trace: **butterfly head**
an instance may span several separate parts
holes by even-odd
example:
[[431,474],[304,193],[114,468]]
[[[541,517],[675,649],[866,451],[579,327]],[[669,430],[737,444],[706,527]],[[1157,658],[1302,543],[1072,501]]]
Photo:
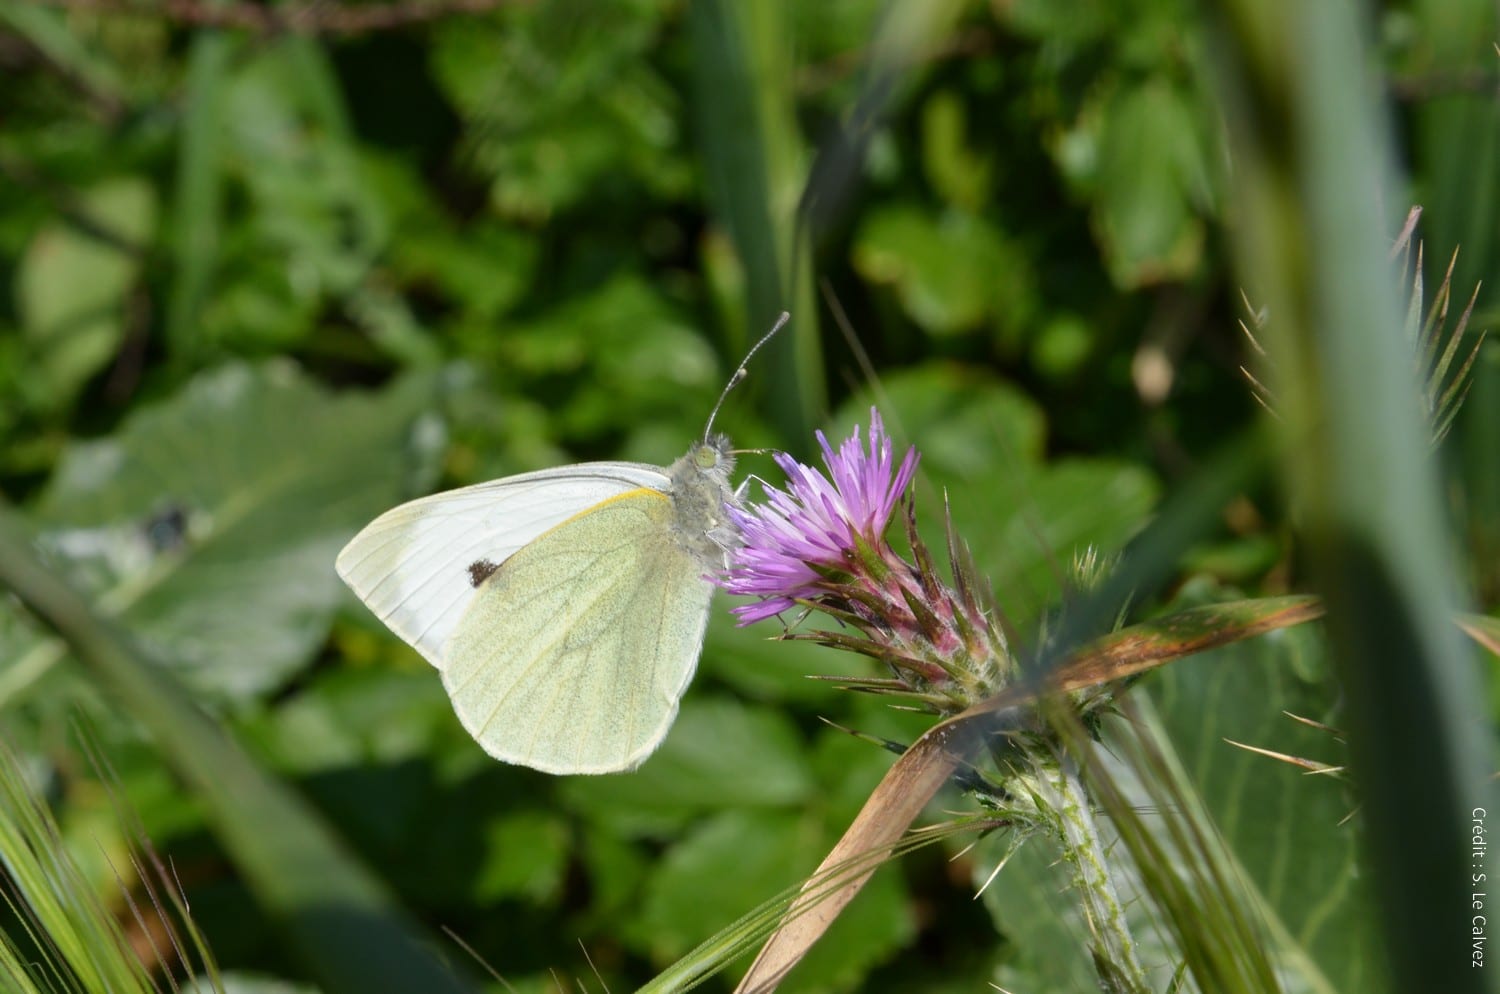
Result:
[[737,530],[726,511],[726,505],[733,500],[729,479],[735,460],[728,436],[717,434],[693,445],[688,452],[669,467],[670,494],[675,506],[678,539],[708,568],[716,571],[724,567],[726,549],[737,544]]

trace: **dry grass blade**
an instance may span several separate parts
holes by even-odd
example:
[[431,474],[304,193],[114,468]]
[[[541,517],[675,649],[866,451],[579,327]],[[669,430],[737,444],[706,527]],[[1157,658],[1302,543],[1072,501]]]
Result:
[[1341,772],[1345,767],[1326,764],[1321,762],[1239,742],[1225,737],[1225,742],[1240,749],[1293,765],[1313,773],[1332,773]]
[[860,890],[878,864],[873,862],[845,879],[831,894],[816,885],[829,871],[872,852],[890,848],[901,837],[930,800],[968,756],[967,731],[962,715],[929,730],[894,764],[871,795],[847,831],[822,863],[786,916],[783,925],[771,936],[736,989],[739,994],[770,992],[825,931]]
[[1115,632],[1083,647],[1047,677],[1042,687],[1015,686],[964,713],[974,715],[1009,709],[1036,697],[1038,692],[1060,693],[1080,690],[1141,674],[1175,659],[1320,618],[1324,612],[1321,601],[1308,595],[1240,601],[1194,608]]
[[1474,614],[1459,615],[1457,622],[1458,626],[1477,643],[1496,656],[1500,656],[1500,619]]

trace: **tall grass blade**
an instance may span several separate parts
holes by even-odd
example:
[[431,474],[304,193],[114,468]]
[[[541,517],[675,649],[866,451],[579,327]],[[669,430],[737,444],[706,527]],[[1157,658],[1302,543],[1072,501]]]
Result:
[[194,366],[208,350],[198,325],[201,310],[209,293],[219,254],[220,212],[223,184],[224,93],[235,41],[226,33],[211,28],[200,30],[192,40],[186,80],[171,233],[174,276],[166,307],[166,338],[176,359],[185,366]]
[[727,228],[744,271],[749,327],[746,343],[772,324],[783,310],[792,313],[790,334],[782,334],[765,349],[772,375],[765,380],[779,384],[770,414],[784,438],[809,438],[827,407],[808,252],[798,248],[797,204],[804,180],[806,154],[796,123],[788,6],[780,0],[744,4],[730,0],[706,0],[689,6],[688,17],[694,45],[698,121],[708,197],[715,214]]
[[1383,249],[1389,234],[1381,214],[1382,193],[1393,188],[1387,162],[1388,124],[1369,99],[1369,55],[1361,43],[1374,33],[1361,5],[1345,0],[1314,4],[1240,0],[1225,7],[1234,58],[1221,63],[1242,210],[1235,235],[1243,277],[1276,316],[1267,346],[1283,376],[1277,386],[1285,428],[1285,468],[1304,531],[1313,578],[1328,607],[1328,629],[1349,708],[1347,731],[1387,950],[1399,989],[1461,992],[1486,990],[1485,977],[1469,965],[1469,905],[1454,889],[1467,887],[1469,812],[1494,805],[1497,794],[1483,767],[1495,748],[1474,663],[1449,622],[1458,598],[1428,445],[1429,430],[1415,401],[1412,350],[1404,335]]
[[[6,978],[5,990],[21,992],[64,990],[155,993],[157,989],[145,964],[137,957],[121,927],[68,855],[59,827],[22,772],[18,758],[6,747],[0,744],[0,859],[6,876],[6,906],[32,949],[19,948],[11,929],[0,930],[0,975]],[[157,961],[168,975],[176,964],[158,955]]]

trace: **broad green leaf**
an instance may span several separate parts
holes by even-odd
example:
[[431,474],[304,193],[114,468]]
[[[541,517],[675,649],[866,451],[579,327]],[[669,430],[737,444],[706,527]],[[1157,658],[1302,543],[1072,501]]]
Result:
[[540,257],[540,244],[525,233],[484,218],[455,231],[445,224],[444,216],[433,211],[434,216],[423,216],[404,228],[390,247],[396,262],[405,277],[419,284],[433,284],[478,321],[493,321],[530,292]]
[[1248,876],[1290,934],[1339,990],[1379,990],[1386,977],[1377,957],[1369,895],[1356,860],[1359,841],[1358,799],[1343,777],[1311,774],[1300,768],[1232,745],[1227,740],[1339,767],[1346,762],[1345,746],[1335,732],[1307,726],[1288,715],[1336,725],[1339,721],[1337,688],[1332,685],[1322,640],[1313,629],[1297,628],[1273,633],[1166,666],[1148,684],[1158,712],[1202,798]]
[[944,90],[930,97],[923,108],[922,117],[924,170],[935,189],[953,206],[962,211],[975,212],[981,209],[990,198],[993,180],[990,159],[969,147],[966,132],[969,124],[962,98],[952,90]]
[[614,934],[620,921],[629,919],[639,911],[641,893],[654,868],[655,854],[615,833],[610,826],[594,822],[585,825],[579,856],[595,891],[587,915],[603,932]]
[[140,639],[200,693],[219,700],[242,700],[273,689],[302,666],[324,640],[334,610],[348,598],[331,565],[342,544],[375,514],[430,483],[441,428],[419,416],[430,400],[427,382],[409,381],[386,395],[331,397],[287,363],[227,366],[198,377],[174,398],[138,410],[111,439],[78,444],[68,451],[35,510],[46,543]]
[[[789,812],[729,810],[707,819],[672,847],[650,880],[640,919],[630,925],[632,941],[660,963],[680,956],[758,903],[797,881],[797,870],[814,862],[826,840],[816,822]],[[889,870],[878,874],[836,925],[828,939],[805,959],[780,989],[789,992],[855,990],[867,972],[911,938],[914,929],[900,877]],[[743,969],[742,964],[730,967],[731,975]]]
[[[428,757],[439,738],[457,736],[469,740],[457,723],[437,672],[403,644],[389,653],[402,658],[400,668],[381,665],[350,665],[335,672],[321,672],[292,698],[255,717],[243,731],[283,774],[306,777],[353,767],[398,765]],[[387,647],[392,640],[382,627],[374,637]],[[367,613],[356,607],[361,623]]]
[[604,777],[577,777],[561,782],[561,793],[570,807],[616,825],[626,831],[640,831],[677,823],[689,813],[725,806],[740,808],[771,807],[804,803],[815,788],[797,729],[779,711],[728,700],[689,696],[661,749],[633,774]]
[[301,38],[262,47],[222,79],[223,120],[218,123],[219,167],[248,201],[248,221],[233,226],[222,239],[216,292],[204,299],[199,333],[222,347],[251,353],[293,346],[312,333],[330,302],[345,301],[353,316],[394,350],[420,357],[422,333],[413,326],[397,327],[399,303],[390,294],[366,293],[365,284],[378,255],[391,238],[391,224],[384,202],[372,193],[337,96],[326,83],[327,69]]
[[50,413],[67,409],[83,383],[114,357],[125,333],[130,293],[136,281],[156,223],[156,194],[144,179],[132,177],[109,181],[82,194],[76,209],[79,222],[56,221],[39,230],[20,261],[16,277],[17,306],[31,359],[29,375],[19,382],[31,404]]
[[1010,29],[1054,46],[1079,46],[1095,41],[1117,24],[1115,10],[1121,6],[1099,0],[1017,0],[995,10],[997,15]]
[[724,810],[699,823],[675,842],[649,878],[640,917],[625,924],[631,943],[660,964],[672,961],[758,903],[794,881],[789,857],[806,848],[805,827],[796,815],[788,811]]
[[1028,259],[986,218],[956,209],[935,214],[912,205],[899,205],[872,211],[858,233],[853,250],[853,264],[868,281],[893,286],[908,316],[932,336],[951,336],[974,330],[989,318],[1006,328],[1024,320],[1034,308],[1032,278]]
[[926,363],[884,378],[878,385],[845,403],[834,416],[828,436],[836,443],[856,425],[868,427],[871,406],[877,407],[897,445],[916,445],[923,459],[918,473],[931,472],[941,476],[983,475],[1002,467],[1028,471],[1043,460],[1047,429],[1045,415],[1035,401],[1011,384],[956,364]]
[[1182,280],[1196,273],[1202,261],[1204,226],[1198,214],[1208,197],[1206,138],[1187,95],[1161,78],[1119,91],[1104,112],[1098,164],[1099,201],[1096,212],[1097,228],[1113,278],[1120,287],[1132,287],[1169,280]]
[[360,280],[389,236],[389,222],[382,204],[367,190],[356,151],[319,101],[316,89],[306,84],[304,46],[296,42],[267,48],[246,61],[226,81],[225,168],[238,178],[253,203],[254,221],[249,233],[257,250],[269,253],[288,269],[291,292],[316,299],[345,292]]
[[223,235],[224,161],[225,113],[224,88],[237,40],[226,33],[204,30],[192,35],[183,97],[185,113],[179,136],[170,234],[174,276],[166,305],[166,332],[168,344],[179,361],[198,359],[208,353],[209,346],[200,323],[202,308],[209,297],[218,268]]
[[868,659],[803,642],[779,640],[784,628],[775,619],[743,628],[737,627],[727,613],[734,601],[727,597],[717,597],[714,603],[714,612],[700,665],[701,669],[728,684],[747,697],[812,707],[820,713],[832,715],[843,710],[834,700],[841,695],[830,684],[808,678],[815,675],[868,676],[872,665]]
[[[1071,874],[1055,840],[1039,833],[1018,842],[1010,831],[999,831],[985,838],[974,850],[971,881],[996,926],[997,933],[1012,951],[992,979],[1006,989],[1031,991],[1037,994],[1058,994],[1099,989],[1099,979],[1091,961],[1088,946],[1089,933],[1079,896],[1070,889]],[[1114,866],[1112,874],[1123,899],[1135,899],[1127,907],[1127,921],[1137,939],[1150,941],[1156,937],[1144,898],[1123,886],[1133,876],[1126,866]],[[1170,979],[1170,964],[1159,945],[1137,951],[1142,961],[1151,966],[1168,965],[1167,971],[1157,973],[1160,979]]]
[[1039,373],[1050,380],[1066,382],[1075,378],[1082,372],[1086,363],[1100,347],[1096,330],[1081,316],[1065,312],[1054,316],[1038,331],[1030,350],[1030,361]]
[[[502,362],[505,376],[521,390],[538,382],[552,384],[545,398],[553,424],[567,439],[594,440],[609,433],[638,429],[640,424],[621,424],[621,412],[629,412],[641,424],[657,418],[672,424],[693,423],[697,435],[712,408],[714,396],[727,376],[709,345],[665,295],[634,274],[621,274],[533,319],[511,323],[502,339],[484,322],[466,327],[463,340],[470,355]],[[673,459],[685,451],[691,436],[674,440],[669,455],[652,460]],[[554,385],[559,381],[571,383],[567,390]],[[693,409],[692,398],[697,397],[701,412]],[[625,452],[625,458],[643,455]]]
[[550,905],[559,898],[567,867],[569,838],[566,824],[558,814],[536,811],[522,811],[496,819],[485,827],[486,845],[484,862],[477,867],[471,897],[480,901],[491,902],[503,899],[522,899],[533,905]]

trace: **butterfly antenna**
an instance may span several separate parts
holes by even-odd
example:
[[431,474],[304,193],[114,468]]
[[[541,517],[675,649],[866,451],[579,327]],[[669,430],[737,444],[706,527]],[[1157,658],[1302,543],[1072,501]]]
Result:
[[753,356],[788,323],[790,317],[789,312],[783,311],[769,331],[748,350],[738,367],[729,379],[722,391],[707,421],[703,438],[707,442],[719,410],[732,389],[746,377],[748,364]]

